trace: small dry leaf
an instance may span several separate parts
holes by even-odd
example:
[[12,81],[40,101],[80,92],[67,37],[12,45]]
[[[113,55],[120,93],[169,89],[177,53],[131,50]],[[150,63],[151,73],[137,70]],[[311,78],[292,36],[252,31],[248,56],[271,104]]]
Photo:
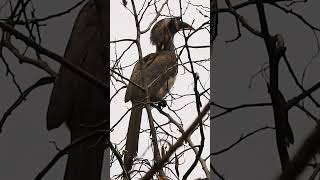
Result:
[[127,3],[127,1],[126,0],[122,0],[123,5],[126,7]]

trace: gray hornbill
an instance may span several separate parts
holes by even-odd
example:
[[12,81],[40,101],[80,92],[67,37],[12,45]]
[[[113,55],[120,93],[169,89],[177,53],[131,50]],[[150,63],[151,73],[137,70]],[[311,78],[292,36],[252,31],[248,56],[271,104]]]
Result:
[[[127,171],[131,170],[133,163],[133,159],[136,155],[138,150],[139,133],[141,121],[142,110],[144,106],[143,104],[145,100],[146,94],[142,89],[136,86],[144,87],[144,84],[148,85],[152,84],[148,89],[149,97],[151,102],[156,102],[161,100],[169,91],[174,83],[178,71],[176,54],[174,49],[173,38],[176,32],[184,29],[189,30],[194,29],[189,24],[185,23],[178,16],[173,18],[167,18],[161,20],[155,24],[151,31],[150,39],[152,44],[156,46],[156,53],[152,53],[139,60],[134,67],[125,95],[125,102],[132,101],[132,107],[128,129],[126,145],[126,150],[124,156],[124,164]],[[142,68],[144,73],[142,75]]]
[[[57,128],[65,122],[71,134],[71,142],[92,132],[92,127],[107,120],[107,111],[108,107],[107,98],[107,90],[103,90],[95,86],[88,81],[82,78],[65,67],[61,66],[55,81],[49,104],[47,115],[47,129],[49,130]],[[89,0],[80,11],[77,17],[72,30],[70,38],[65,51],[64,57],[75,65],[78,66],[92,75],[99,80],[105,82],[107,81],[107,52],[106,45],[109,29],[107,26],[109,25],[107,11],[107,1],[103,0]],[[104,151],[104,145],[105,141],[101,141],[101,137],[94,137],[76,146],[68,152],[68,159],[65,173],[64,180],[100,180]],[[109,123],[105,123],[106,125],[101,129],[106,129]]]

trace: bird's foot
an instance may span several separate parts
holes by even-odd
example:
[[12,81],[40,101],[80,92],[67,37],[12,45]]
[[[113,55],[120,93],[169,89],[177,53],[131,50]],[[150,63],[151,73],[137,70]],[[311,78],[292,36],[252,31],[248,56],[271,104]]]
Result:
[[163,108],[167,106],[167,102],[163,99],[158,102],[158,106],[161,108]]

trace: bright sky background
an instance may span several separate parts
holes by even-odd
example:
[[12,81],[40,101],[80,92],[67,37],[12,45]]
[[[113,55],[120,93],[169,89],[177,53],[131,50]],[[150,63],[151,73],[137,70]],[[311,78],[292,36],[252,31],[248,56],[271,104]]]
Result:
[[[136,35],[136,31],[133,17],[130,13],[121,3],[123,1],[111,1],[111,21],[110,40],[117,40],[126,38],[135,39]],[[179,109],[188,104],[184,109],[175,112],[180,116],[185,130],[189,125],[197,116],[197,114],[194,100],[194,96],[188,96],[178,100],[174,100],[172,104],[168,103],[172,109]],[[111,128],[130,107],[131,109],[131,103],[124,103],[125,89],[122,89],[111,102],[111,120],[110,124]],[[171,92],[180,94],[188,94],[193,93],[193,79],[190,73],[185,73],[180,65],[176,81]],[[129,112],[111,133],[111,142],[116,143],[122,142],[116,147],[120,149],[125,143],[124,139],[126,135],[130,114]],[[138,157],[152,159],[152,151],[149,132],[140,134]],[[183,18],[184,21],[190,24],[194,21],[193,26],[195,29],[209,19],[203,17],[194,6],[189,5],[189,7]],[[189,45],[199,46],[200,45],[209,45],[209,34],[207,30],[201,30],[189,40]],[[195,155],[193,151],[187,151],[180,161],[185,163],[180,166],[180,179],[193,162]],[[129,51],[123,57],[121,61],[122,66],[130,65],[138,60],[137,48],[134,44]],[[155,47],[150,44],[150,31],[142,35],[141,40],[142,52],[144,56],[155,51]],[[210,57],[210,52],[208,47],[203,49],[190,49],[193,61],[207,59]],[[206,89],[210,87],[210,73],[200,66],[194,65],[196,72],[200,74],[200,79]],[[115,45],[111,43],[110,50],[111,60],[115,60],[115,49],[119,56],[130,43],[126,42],[120,42]],[[205,147],[202,156],[204,158],[208,156],[210,152],[210,141],[209,120],[204,123],[209,126],[204,128],[205,132]],[[150,8],[146,13],[144,18],[141,23],[142,30],[146,29],[155,15],[154,8]],[[168,2],[171,9],[171,14],[175,16],[179,16],[179,1],[172,0]],[[188,178],[193,179],[206,176],[201,168],[200,163]],[[154,109],[152,112],[155,119],[159,124],[167,123],[167,118],[159,113]],[[175,35],[174,43],[176,48],[185,43],[181,33]],[[113,164],[111,171],[111,177],[122,172],[118,162]],[[200,134],[198,129],[191,138],[196,146],[200,143]],[[146,117],[146,113],[144,110],[141,129],[149,129],[149,124]],[[133,66],[123,69],[124,76],[130,78]],[[203,0],[201,1],[190,1],[194,4],[200,4],[209,7],[210,0]],[[175,132],[175,137],[180,137],[180,133],[173,124],[170,129]],[[176,121],[181,122],[172,112],[168,111],[168,107],[163,110],[169,113]],[[136,1],[137,11],[141,8],[143,1]],[[187,62],[186,51],[181,56],[182,62]],[[161,14],[169,15],[167,6],[165,7]],[[205,68],[210,69],[208,61],[202,64]],[[202,98],[202,104],[205,105],[209,99]],[[115,93],[115,89],[111,87],[111,96]],[[178,153],[187,148],[183,147],[178,150]],[[127,7],[131,9],[131,4],[129,0]],[[115,83],[118,89],[123,85]],[[199,86],[198,90],[202,93],[203,89]],[[209,170],[209,160],[207,160],[207,165]],[[165,1],[160,1],[158,8],[160,8],[160,4]],[[191,69],[188,63],[186,68]],[[159,20],[165,18],[159,16]],[[164,128],[169,130],[168,125]],[[186,1],[181,1],[185,5]],[[209,12],[204,13],[209,16]],[[113,65],[111,61],[111,67]]]

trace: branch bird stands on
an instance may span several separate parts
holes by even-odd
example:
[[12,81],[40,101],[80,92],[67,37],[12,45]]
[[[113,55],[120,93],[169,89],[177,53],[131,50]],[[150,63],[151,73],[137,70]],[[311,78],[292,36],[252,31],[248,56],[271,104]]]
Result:
[[[174,49],[173,38],[176,33],[181,30],[194,30],[192,26],[182,21],[180,17],[175,17],[171,18],[166,18],[159,21],[155,24],[151,31],[150,40],[152,44],[156,46],[156,52],[148,55],[139,60],[134,67],[125,95],[125,102],[132,101],[132,109],[128,128],[126,146],[124,157],[124,162],[125,170],[129,171],[132,167],[134,157],[137,155],[138,147],[140,126],[141,122],[142,110],[144,106],[146,97],[148,97],[151,102],[159,101],[169,92],[175,81],[178,70],[178,63]],[[134,83],[145,88],[147,90],[144,91],[133,84]]]

